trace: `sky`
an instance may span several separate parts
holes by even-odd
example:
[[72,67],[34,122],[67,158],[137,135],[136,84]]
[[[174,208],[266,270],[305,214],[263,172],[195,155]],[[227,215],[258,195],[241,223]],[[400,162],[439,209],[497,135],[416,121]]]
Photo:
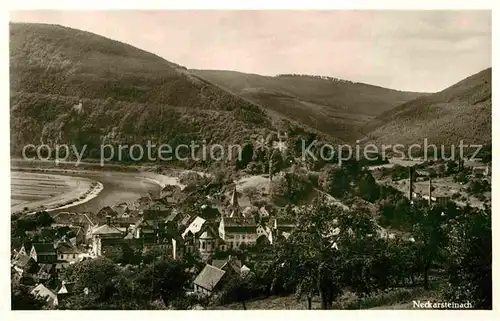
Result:
[[284,73],[294,73],[329,76],[401,90],[424,92],[440,91],[453,84],[492,65],[491,12],[486,11],[332,11],[141,11],[15,11],[10,13],[10,22],[35,22],[57,24],[88,31],[133,45],[191,69],[209,69],[232,70],[271,76]]

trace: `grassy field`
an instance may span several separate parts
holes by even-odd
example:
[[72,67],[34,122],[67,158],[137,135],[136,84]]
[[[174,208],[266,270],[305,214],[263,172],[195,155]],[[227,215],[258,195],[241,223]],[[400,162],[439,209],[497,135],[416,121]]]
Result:
[[[346,293],[338,300],[334,303],[333,308],[337,310],[344,309],[381,309],[386,310],[399,309],[404,310],[413,308],[412,300],[432,300],[436,299],[437,295],[433,290],[425,290],[421,287],[414,288],[404,288],[396,289],[372,295],[366,298],[360,299],[351,293]],[[265,298],[253,300],[246,302],[246,306],[247,310],[307,310],[307,299],[297,300],[295,295],[288,296],[273,296]],[[226,305],[214,307],[212,309],[223,310],[243,310],[242,303],[232,303]],[[314,297],[312,301],[312,309],[320,309],[320,302],[319,297]]]

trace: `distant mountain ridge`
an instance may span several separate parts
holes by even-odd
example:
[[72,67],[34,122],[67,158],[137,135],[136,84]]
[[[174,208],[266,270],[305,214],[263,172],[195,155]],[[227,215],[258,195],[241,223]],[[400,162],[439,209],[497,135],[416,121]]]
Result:
[[346,141],[353,140],[358,137],[358,130],[376,116],[401,104],[425,94],[400,91],[367,84],[353,82],[332,77],[322,76],[291,74],[283,74],[275,76],[263,76],[255,74],[248,74],[235,71],[213,70],[189,70],[193,73],[231,92],[259,105],[273,115],[290,119],[329,135]]
[[120,144],[143,144],[147,141],[175,146],[193,141],[221,144],[244,143],[284,127],[298,136],[313,134],[332,143],[352,142],[363,137],[369,142],[409,143],[426,136],[438,142],[454,142],[458,139],[469,137],[471,141],[491,143],[491,68],[470,77],[441,92],[433,94],[413,93],[321,76],[286,74],[273,77],[229,71],[211,70],[191,70],[135,47],[88,32],[55,25],[10,23],[10,72],[11,152],[18,155],[25,144],[53,143],[86,144],[91,150],[103,143]]
[[492,69],[488,68],[461,81],[440,92],[415,99],[383,113],[364,126],[363,130],[366,135],[365,141],[380,144],[405,144],[421,143],[426,137],[430,143],[448,145],[455,144],[457,147],[461,140],[468,144],[491,144],[492,138],[492,125],[491,75]]

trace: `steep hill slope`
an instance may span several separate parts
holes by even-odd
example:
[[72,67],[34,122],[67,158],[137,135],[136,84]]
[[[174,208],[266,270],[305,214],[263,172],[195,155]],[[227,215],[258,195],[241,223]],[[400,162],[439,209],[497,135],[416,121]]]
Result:
[[454,144],[458,146],[461,140],[468,144],[491,144],[492,137],[491,90],[491,67],[467,78],[440,92],[415,99],[382,114],[365,126],[366,140],[377,144],[404,144],[423,143],[423,139],[427,138],[429,143],[449,145]]
[[178,144],[205,140],[209,143],[225,143],[243,141],[253,134],[267,131],[272,128],[271,120],[261,108],[199,78],[180,66],[129,45],[87,32],[55,25],[14,23],[10,25],[11,147],[12,153],[18,153],[25,144],[56,143],[86,144],[97,148],[102,142],[113,143],[143,144],[148,140],[158,143]]
[[357,137],[357,129],[376,116],[401,104],[422,95],[421,93],[402,92],[381,87],[347,81],[330,77],[326,77],[302,75],[281,75],[273,77],[242,73],[233,71],[211,70],[190,70],[194,73],[224,88],[261,106],[274,115],[283,116],[344,140],[351,140]]

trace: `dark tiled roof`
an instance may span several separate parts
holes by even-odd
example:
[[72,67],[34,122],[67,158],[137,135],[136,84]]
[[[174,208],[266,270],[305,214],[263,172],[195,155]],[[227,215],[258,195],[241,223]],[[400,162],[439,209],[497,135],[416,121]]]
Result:
[[[111,223],[115,226],[123,227],[127,227],[132,224],[136,223],[138,219],[135,217],[119,217],[115,218],[112,218]],[[98,225],[103,225],[107,223],[107,219],[104,217],[100,217],[97,221]]]
[[283,226],[291,227],[295,227],[295,225],[296,225],[294,220],[286,219],[282,218],[278,218],[276,219],[278,227]]
[[84,213],[78,213],[62,212],[53,216],[55,222],[59,224],[65,224],[69,225],[72,224],[93,225],[94,223],[93,218],[92,218],[88,215]]
[[34,247],[37,254],[38,255],[56,255],[56,251],[53,243],[33,243],[32,247],[33,246]]
[[227,227],[226,225],[225,230],[225,231],[230,233],[247,234],[252,234],[256,233],[257,226],[231,226]]
[[222,278],[226,272],[216,267],[207,264],[194,281],[194,284],[198,285],[207,290],[211,291],[215,288]]
[[70,244],[65,243],[61,243],[57,248],[57,252],[63,254],[79,254],[80,252],[79,250]]
[[257,225],[254,219],[252,218],[244,218],[239,217],[235,218],[224,218],[224,228],[226,232],[241,233],[256,233]]
[[241,269],[242,265],[242,262],[239,260],[231,258],[227,258],[229,259],[221,260],[213,260],[211,264],[211,265],[220,269],[224,269],[228,264],[232,267],[235,272],[239,273]]
[[115,212],[110,206],[106,206],[102,208],[97,212],[98,217],[99,216],[106,216],[108,215],[113,216],[117,216],[116,210]]
[[201,210],[200,216],[207,220],[213,220],[218,219],[221,215],[221,214],[218,209],[210,206],[204,206],[206,207],[202,207]]
[[231,218],[225,217],[224,220],[224,225],[225,227],[234,226],[249,226],[256,227],[257,225],[254,219],[252,218],[245,218],[239,217]]
[[93,235],[117,235],[124,234],[124,232],[113,226],[109,226],[106,224],[105,224],[94,229],[92,232]]

